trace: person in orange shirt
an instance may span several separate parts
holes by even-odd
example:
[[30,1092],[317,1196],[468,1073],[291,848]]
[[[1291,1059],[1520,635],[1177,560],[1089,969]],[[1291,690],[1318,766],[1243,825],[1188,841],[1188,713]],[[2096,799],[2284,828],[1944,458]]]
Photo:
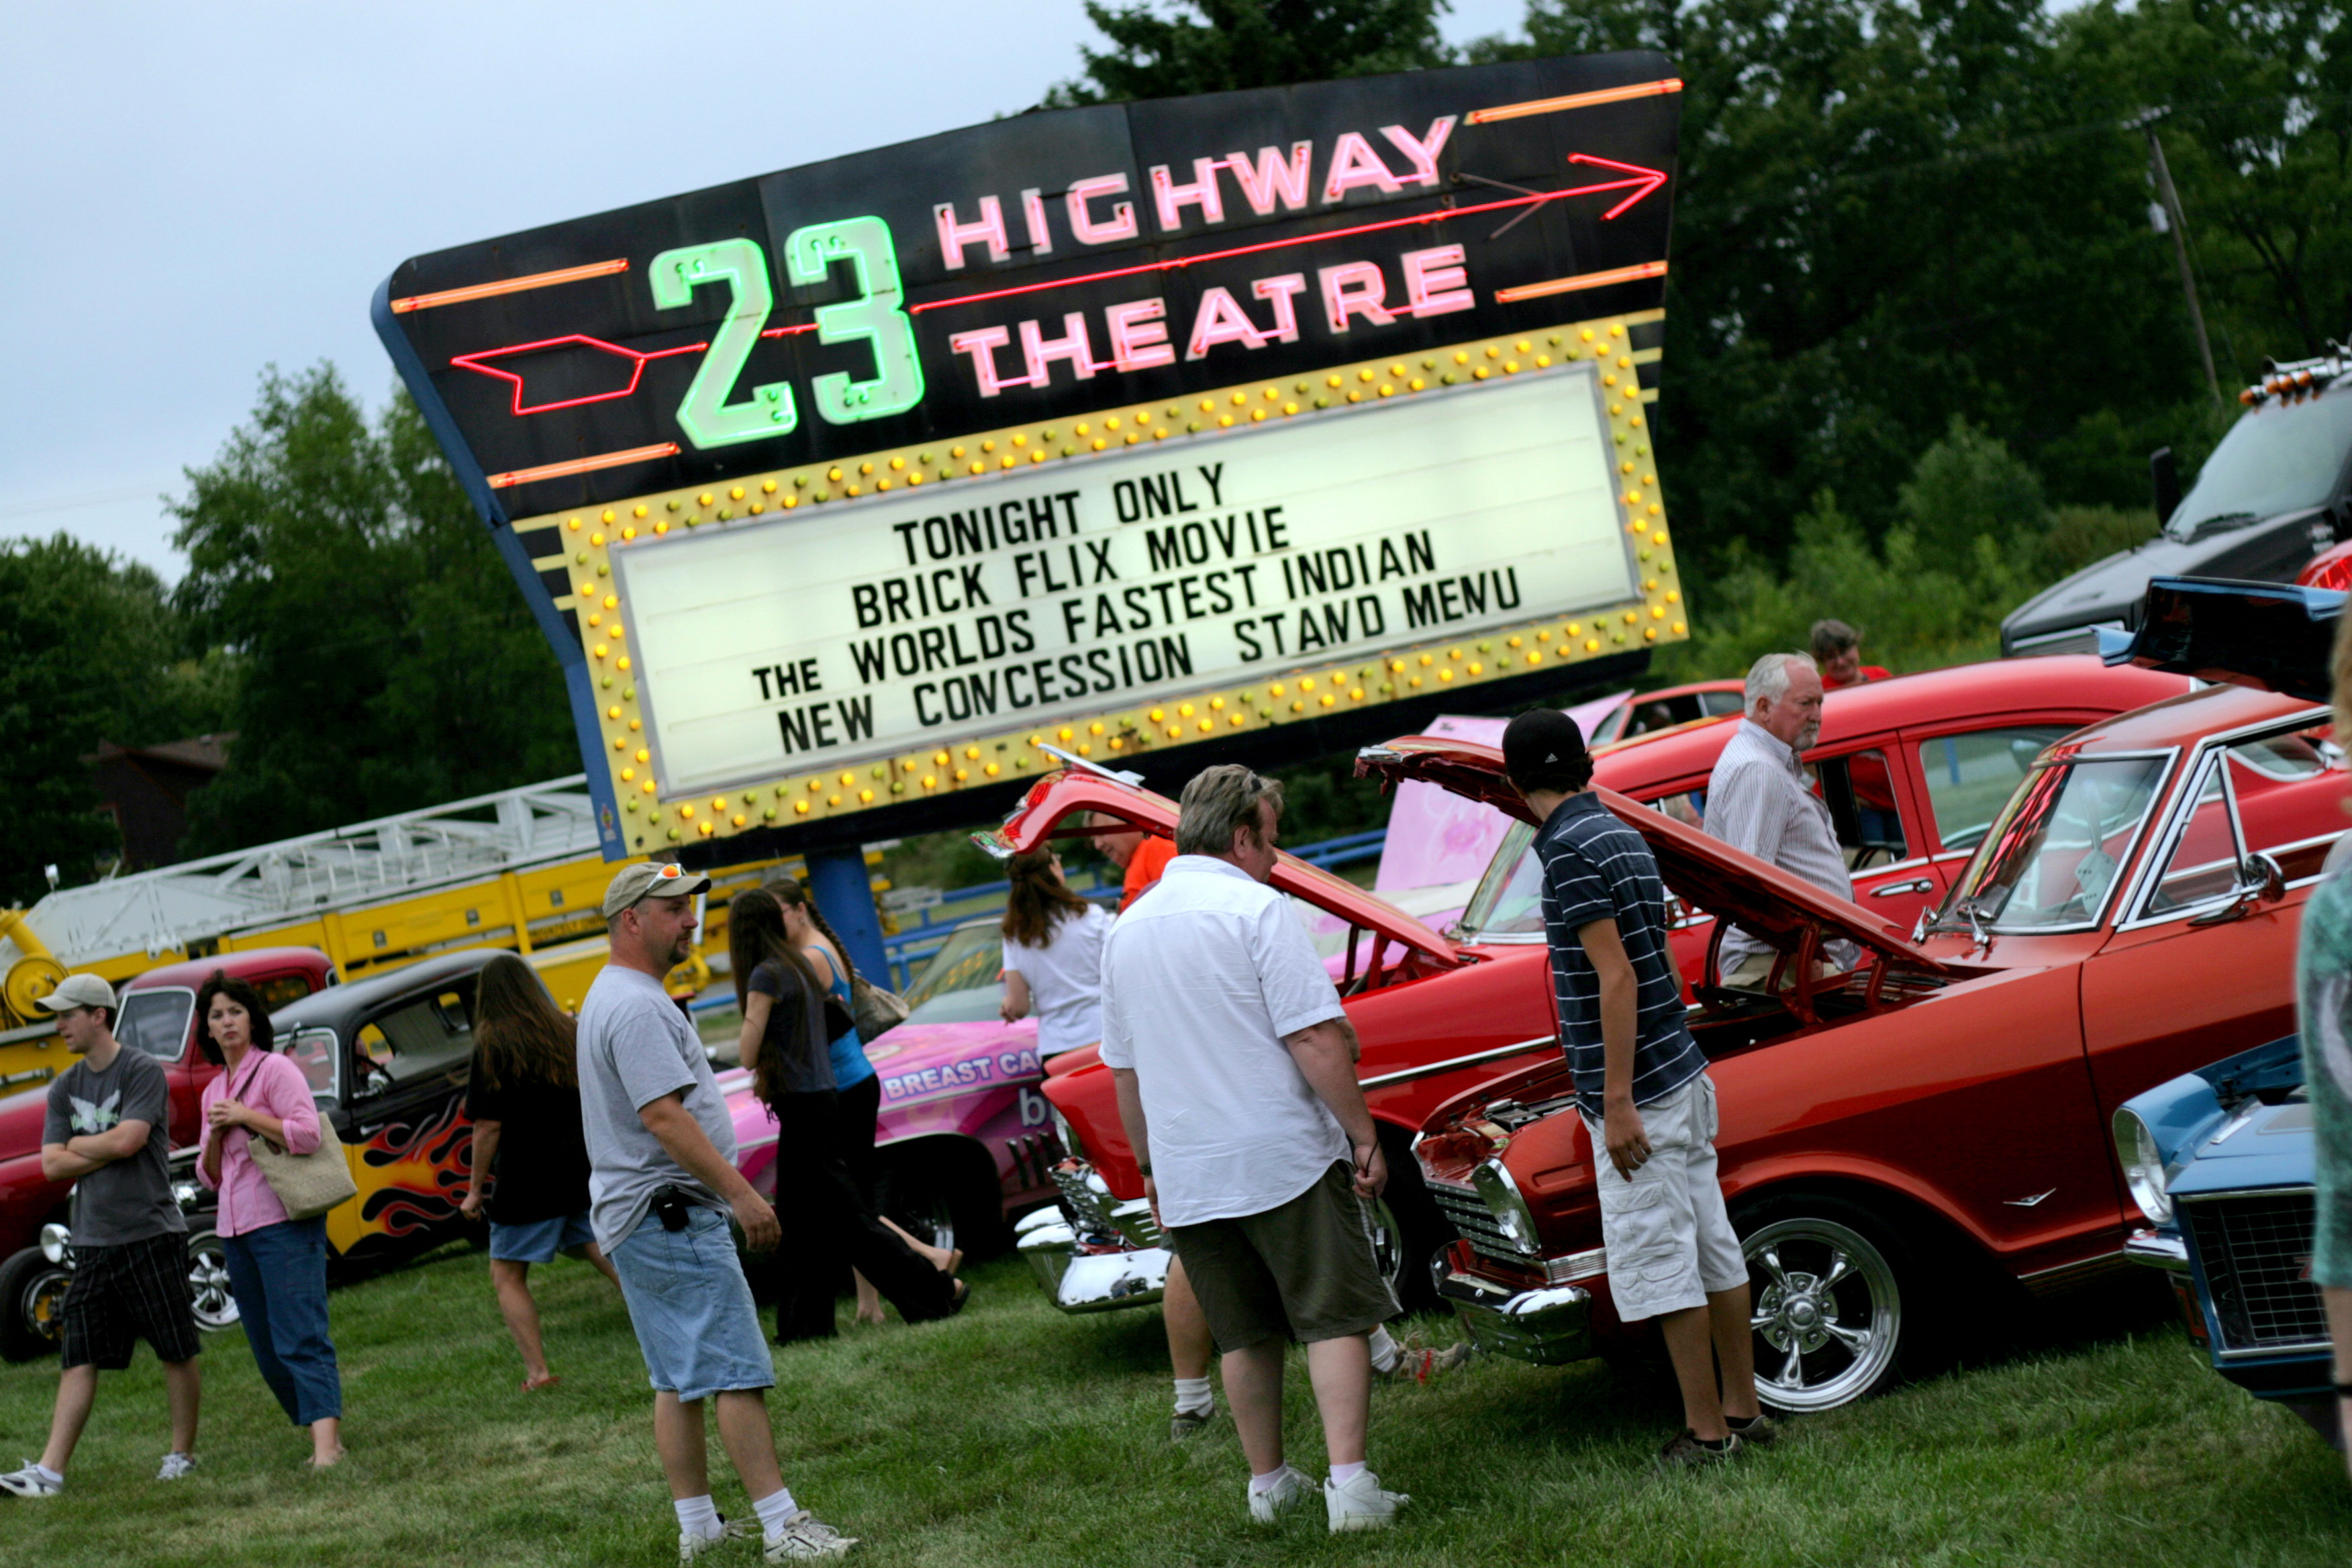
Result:
[[1883,667],[1863,666],[1859,650],[1860,633],[1844,622],[1826,618],[1814,623],[1810,633],[1811,647],[1826,691],[1890,678],[1890,671]]
[[1171,839],[1146,833],[1102,814],[1094,814],[1090,824],[1097,831],[1097,840],[1108,858],[1123,871],[1122,895],[1117,910],[1123,913],[1141,894],[1156,884],[1176,851]]

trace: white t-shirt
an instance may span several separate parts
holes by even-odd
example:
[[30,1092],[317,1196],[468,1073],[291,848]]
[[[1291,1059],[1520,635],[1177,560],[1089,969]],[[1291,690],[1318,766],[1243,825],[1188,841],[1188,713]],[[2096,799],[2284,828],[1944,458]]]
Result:
[[1101,1037],[1102,950],[1111,921],[1101,908],[1090,904],[1081,911],[1071,911],[1055,923],[1045,947],[1033,947],[1006,938],[1002,951],[1004,969],[1021,973],[1028,984],[1038,1031],[1038,1054],[1041,1059],[1097,1042]]
[[1345,1014],[1336,989],[1285,898],[1230,863],[1201,855],[1172,859],[1153,892],[1118,918],[1105,946],[1102,1058],[1108,1065],[1136,1072],[1162,1220],[1172,1226],[1264,1213],[1296,1198],[1350,1153],[1345,1133],[1297,1066],[1282,1037]]

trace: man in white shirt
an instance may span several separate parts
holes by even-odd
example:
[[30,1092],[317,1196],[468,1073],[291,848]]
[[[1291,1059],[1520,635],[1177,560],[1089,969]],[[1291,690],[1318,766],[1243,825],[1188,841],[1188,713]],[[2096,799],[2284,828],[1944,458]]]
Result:
[[1358,1045],[1328,975],[1283,897],[1271,889],[1282,789],[1243,767],[1223,764],[1198,774],[1183,791],[1174,858],[1152,895],[1120,918],[1106,942],[1103,1060],[1113,1068],[1122,1120],[1157,1215],[1179,1255],[1222,1353],[1224,1387],[1252,1472],[1247,1497],[1252,1519],[1269,1523],[1310,1495],[1311,1479],[1285,1464],[1281,1424],[1285,1343],[1304,1342],[1332,1470],[1323,1490],[1331,1531],[1386,1528],[1406,1497],[1382,1490],[1363,1460],[1370,1376],[1367,1335],[1401,1310],[1375,1261],[1365,1200],[1379,1195],[1388,1173],[1354,1070]]
[[[1812,789],[1801,758],[1819,737],[1824,688],[1814,660],[1802,653],[1772,653],[1757,659],[1746,678],[1745,715],[1720,754],[1708,781],[1704,831],[1843,899],[1852,899],[1851,879],[1826,803]],[[1730,987],[1756,987],[1768,982],[1778,951],[1736,926],[1726,931],[1720,947],[1721,984]],[[1833,968],[1852,963],[1853,949],[1838,943],[1827,952]]]

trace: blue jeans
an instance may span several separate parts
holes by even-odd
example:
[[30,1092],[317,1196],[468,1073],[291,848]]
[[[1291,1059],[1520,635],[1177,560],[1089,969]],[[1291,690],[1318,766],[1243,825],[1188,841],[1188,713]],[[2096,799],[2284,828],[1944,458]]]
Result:
[[233,1292],[258,1371],[293,1423],[301,1426],[342,1414],[336,1352],[330,1340],[327,1303],[325,1217],[308,1220],[282,1222],[222,1239]]

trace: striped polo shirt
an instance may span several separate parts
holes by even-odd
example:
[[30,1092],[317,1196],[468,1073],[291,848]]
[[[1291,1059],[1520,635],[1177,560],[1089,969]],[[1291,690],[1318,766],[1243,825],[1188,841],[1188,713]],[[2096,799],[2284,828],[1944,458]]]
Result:
[[1577,935],[1582,926],[1612,918],[1637,981],[1637,1022],[1632,1096],[1638,1108],[1683,1088],[1706,1068],[1706,1059],[1685,1026],[1685,1007],[1666,948],[1664,886],[1646,842],[1589,791],[1568,797],[1539,828],[1532,846],[1542,868],[1542,900],[1561,1038],[1580,1110],[1596,1121],[1603,1114],[1604,1063],[1599,978]]

